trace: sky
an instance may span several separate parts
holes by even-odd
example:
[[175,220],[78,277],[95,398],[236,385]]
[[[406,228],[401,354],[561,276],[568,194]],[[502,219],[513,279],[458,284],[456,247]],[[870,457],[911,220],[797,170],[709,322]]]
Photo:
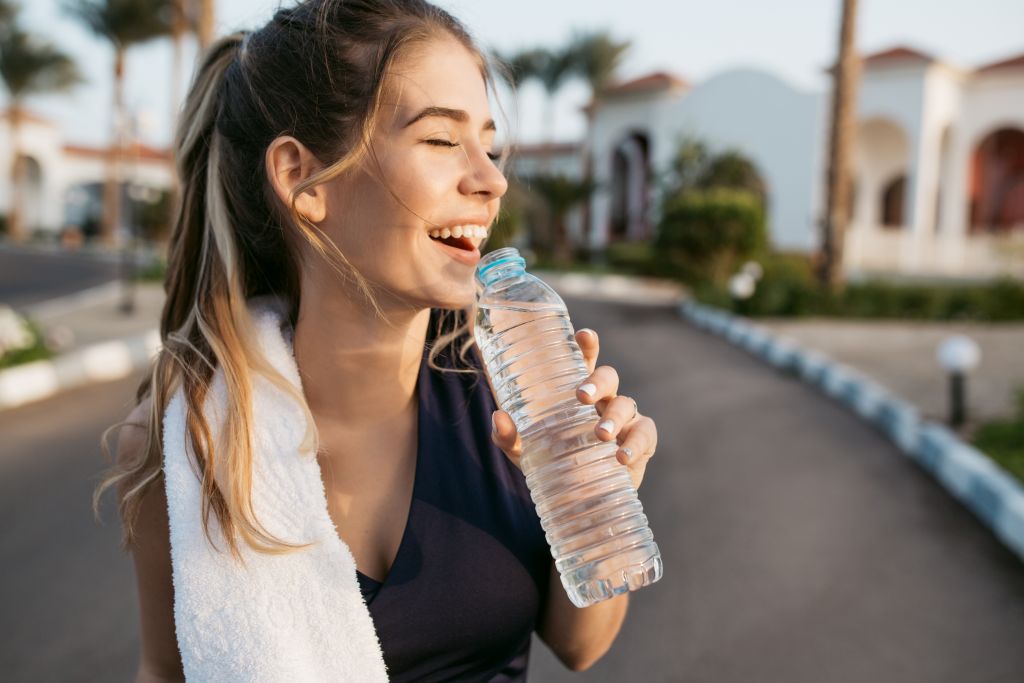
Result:
[[[800,88],[822,92],[828,87],[823,70],[834,59],[840,0],[700,0],[630,0],[626,2],[596,2],[592,0],[435,0],[464,23],[482,46],[506,53],[533,46],[555,47],[566,42],[575,29],[608,30],[616,39],[633,41],[619,74],[624,80],[659,70],[673,72],[694,84],[733,67],[757,67],[773,73]],[[967,69],[1024,52],[1024,0],[860,0],[856,42],[860,52],[867,53],[906,44]],[[59,0],[21,0],[23,24],[47,38],[76,59],[86,81],[67,94],[31,98],[29,108],[57,123],[69,144],[104,145],[110,137],[113,50],[61,11]],[[171,48],[165,39],[131,49],[127,61],[126,101],[140,115],[142,141],[159,147],[169,143],[172,105]],[[255,27],[269,20],[276,6],[295,4],[278,0],[217,0],[217,32]],[[526,143],[539,141],[544,135],[541,120],[543,96],[538,86],[528,85],[521,90],[518,110],[504,98],[502,102],[511,115],[511,138]],[[589,99],[583,83],[569,83],[556,99],[554,139],[575,141],[583,136],[584,119],[580,109]],[[187,45],[179,93],[184,93],[194,64],[195,48]]]

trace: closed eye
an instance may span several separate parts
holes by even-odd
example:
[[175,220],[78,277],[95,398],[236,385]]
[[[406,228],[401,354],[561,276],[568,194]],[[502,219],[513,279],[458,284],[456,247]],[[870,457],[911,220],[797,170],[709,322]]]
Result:
[[[446,140],[436,139],[431,139],[423,141],[434,146],[453,148],[461,146],[460,143],[454,143]],[[488,152],[487,155],[490,160],[495,161],[500,160],[500,155]]]

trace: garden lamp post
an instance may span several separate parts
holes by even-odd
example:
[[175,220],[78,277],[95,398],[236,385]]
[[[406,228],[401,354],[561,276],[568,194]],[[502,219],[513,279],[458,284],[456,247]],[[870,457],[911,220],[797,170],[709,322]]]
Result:
[[735,300],[740,301],[748,299],[755,293],[757,280],[751,273],[744,270],[732,276],[729,281],[728,286],[730,294]]
[[966,374],[978,366],[981,360],[981,351],[977,344],[970,338],[962,335],[953,335],[943,340],[937,350],[937,361],[949,376],[950,397],[949,406],[949,423],[954,429],[962,426],[966,418]]
[[133,156],[132,172],[127,184],[128,197],[126,222],[123,233],[121,269],[122,281],[122,297],[119,309],[123,315],[133,315],[136,309],[135,293],[136,265],[137,257],[136,252],[138,237],[139,203],[146,200],[148,190],[138,184],[142,134],[154,129],[154,118],[148,110],[137,108],[130,117],[130,143]]

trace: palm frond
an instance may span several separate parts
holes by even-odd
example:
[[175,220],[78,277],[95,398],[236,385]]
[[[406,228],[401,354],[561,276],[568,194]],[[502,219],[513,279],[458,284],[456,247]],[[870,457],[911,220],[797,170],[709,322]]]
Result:
[[492,54],[502,67],[502,75],[513,87],[518,88],[526,81],[539,78],[546,56],[545,51],[541,49],[527,49],[508,55],[504,55],[495,51]]
[[573,54],[577,74],[588,82],[595,97],[612,81],[626,54],[632,46],[630,41],[616,41],[608,32],[598,31],[599,32],[579,33],[575,34],[571,41],[569,51]]
[[175,11],[174,0],[63,0],[62,5],[63,9],[97,35],[105,38],[117,46],[124,48],[162,36],[167,35],[171,32]]
[[81,81],[81,76],[73,60],[49,43],[16,28],[6,30],[0,41],[0,74],[13,100],[18,100],[30,94],[63,91],[68,89]]

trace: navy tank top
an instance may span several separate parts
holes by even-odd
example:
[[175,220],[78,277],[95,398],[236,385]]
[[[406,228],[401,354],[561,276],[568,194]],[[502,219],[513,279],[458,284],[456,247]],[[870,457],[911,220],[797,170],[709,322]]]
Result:
[[[360,586],[376,628],[391,681],[525,681],[532,633],[548,594],[552,557],[522,474],[490,440],[491,414],[497,408],[486,378],[481,374],[458,374],[430,369],[425,347],[418,377],[418,445],[413,494],[404,532],[392,567],[382,583],[358,572]],[[442,367],[454,367],[447,347],[435,361]],[[476,347],[467,356],[478,369],[483,365]]]

